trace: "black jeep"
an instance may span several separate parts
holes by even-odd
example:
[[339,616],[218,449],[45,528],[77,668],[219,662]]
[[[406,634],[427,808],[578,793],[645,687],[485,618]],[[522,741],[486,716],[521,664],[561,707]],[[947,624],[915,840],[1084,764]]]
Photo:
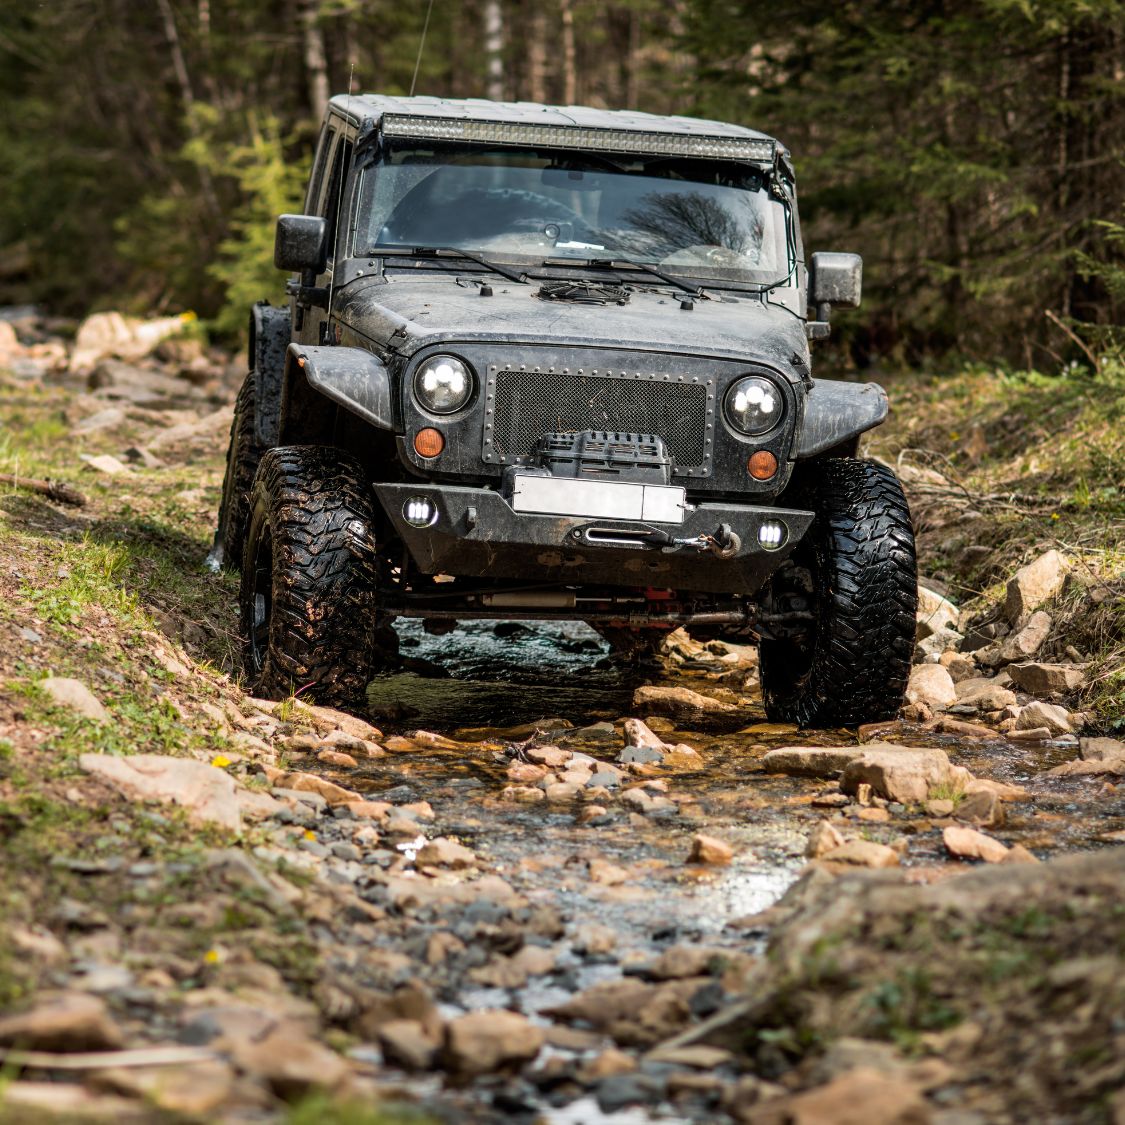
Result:
[[827,335],[830,306],[859,304],[862,262],[853,254],[803,254],[790,154],[777,140],[746,128],[702,120],[580,108],[416,98],[340,96],[327,109],[303,213],[279,218],[274,263],[293,272],[288,310],[257,304],[251,317],[250,372],[238,397],[213,559],[241,569],[241,622],[254,689],[275,697],[309,686],[321,702],[356,702],[375,669],[395,656],[394,618],[419,617],[436,634],[472,618],[584,619],[620,648],[642,651],[682,624],[696,636],[758,640],[766,714],[805,725],[851,724],[894,716],[901,703],[912,657],[916,593],[914,544],[907,504],[891,470],[856,456],[860,435],[886,418],[887,400],[880,386],[812,379],[808,341]]

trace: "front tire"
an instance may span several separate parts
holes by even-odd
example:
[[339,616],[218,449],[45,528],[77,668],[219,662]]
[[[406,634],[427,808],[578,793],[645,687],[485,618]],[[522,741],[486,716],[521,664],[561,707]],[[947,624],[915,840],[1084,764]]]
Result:
[[284,446],[271,449],[262,458],[253,486],[240,589],[241,628],[246,648],[246,671],[254,692],[268,698],[281,698],[308,687],[316,702],[335,706],[361,703],[373,666],[377,603],[377,568],[373,508],[359,463],[340,450],[314,446]]
[[914,536],[907,501],[892,470],[876,462],[842,458],[815,463],[806,468],[807,478],[787,500],[794,507],[812,508],[817,518],[796,551],[770,582],[767,601],[775,611],[810,602],[813,620],[805,635],[795,639],[761,640],[760,671],[766,715],[773,722],[793,722],[802,727],[850,726],[895,718],[901,707],[912,663],[916,623],[917,579]]
[[263,451],[257,440],[255,421],[256,380],[254,371],[250,371],[243,383],[236,398],[216,533],[209,561],[215,567],[237,570],[241,564],[249,515],[251,490]]

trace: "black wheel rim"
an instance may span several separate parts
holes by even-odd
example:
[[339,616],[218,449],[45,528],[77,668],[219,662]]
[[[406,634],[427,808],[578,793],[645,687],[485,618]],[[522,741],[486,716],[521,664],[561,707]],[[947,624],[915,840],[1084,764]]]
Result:
[[268,523],[264,523],[253,548],[252,573],[252,598],[250,627],[248,631],[251,667],[255,675],[261,671],[268,651],[272,618],[273,598],[272,534]]

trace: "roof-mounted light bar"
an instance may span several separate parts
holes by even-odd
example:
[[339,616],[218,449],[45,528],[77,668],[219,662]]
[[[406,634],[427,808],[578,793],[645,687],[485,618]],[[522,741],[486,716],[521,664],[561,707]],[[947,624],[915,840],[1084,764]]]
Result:
[[681,134],[562,125],[543,125],[455,118],[388,114],[381,121],[384,135],[419,139],[482,142],[504,145],[535,146],[563,149],[596,150],[626,153],[714,158],[773,163],[776,146],[773,140],[685,133]]

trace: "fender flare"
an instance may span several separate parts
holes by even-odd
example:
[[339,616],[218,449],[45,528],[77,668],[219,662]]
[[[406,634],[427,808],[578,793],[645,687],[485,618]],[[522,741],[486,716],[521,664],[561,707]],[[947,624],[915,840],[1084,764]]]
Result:
[[876,383],[854,383],[814,379],[805,398],[803,415],[794,444],[793,460],[810,458],[842,446],[854,454],[860,435],[880,425],[887,417],[889,410],[887,393]]
[[278,444],[282,390],[287,350],[291,337],[291,321],[289,308],[271,307],[267,301],[260,301],[253,306],[250,314],[248,356],[249,367],[255,374],[255,432],[257,441],[262,448],[269,448]]
[[293,343],[289,345],[285,368],[296,375],[295,368],[302,372],[309,387],[346,409],[377,429],[391,431],[395,428],[393,400],[390,370],[378,357],[365,349],[345,346],[316,346]]

